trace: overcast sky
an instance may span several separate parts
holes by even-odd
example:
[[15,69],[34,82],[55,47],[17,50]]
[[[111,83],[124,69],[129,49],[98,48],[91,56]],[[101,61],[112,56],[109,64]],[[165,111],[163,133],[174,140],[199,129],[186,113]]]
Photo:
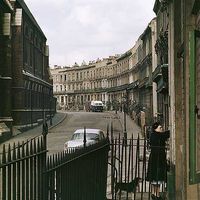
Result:
[[122,54],[134,46],[135,42],[145,29],[150,21],[155,17],[153,10],[155,0],[24,0],[47,38],[47,43],[50,48],[50,53],[49,58],[51,68],[53,65],[70,66],[77,62],[80,66],[83,60],[87,63],[90,61],[107,57],[111,55]]

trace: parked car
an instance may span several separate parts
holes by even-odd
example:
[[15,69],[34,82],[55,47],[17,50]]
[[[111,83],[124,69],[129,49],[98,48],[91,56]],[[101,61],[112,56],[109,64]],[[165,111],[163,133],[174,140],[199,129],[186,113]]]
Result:
[[[66,151],[68,149],[72,148],[83,147],[84,145],[84,129],[77,129],[73,134],[71,140],[67,141],[64,145],[64,150]],[[91,129],[87,128],[85,129],[86,133],[86,146],[93,144],[94,144],[105,138],[104,132],[100,129]]]
[[93,112],[103,112],[104,107],[103,106],[103,102],[101,101],[91,101],[90,110]]

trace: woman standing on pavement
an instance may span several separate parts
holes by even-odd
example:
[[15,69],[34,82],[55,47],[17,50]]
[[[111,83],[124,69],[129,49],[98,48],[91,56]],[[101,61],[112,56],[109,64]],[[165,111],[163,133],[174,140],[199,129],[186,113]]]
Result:
[[150,147],[151,151],[148,164],[147,179],[150,182],[151,186],[151,192],[152,192],[151,196],[153,200],[161,200],[160,194],[160,185],[166,182],[167,172],[167,164],[165,146],[166,141],[169,137],[170,136],[169,131],[163,131],[161,124],[157,122],[155,122],[152,127],[152,132],[150,136]]

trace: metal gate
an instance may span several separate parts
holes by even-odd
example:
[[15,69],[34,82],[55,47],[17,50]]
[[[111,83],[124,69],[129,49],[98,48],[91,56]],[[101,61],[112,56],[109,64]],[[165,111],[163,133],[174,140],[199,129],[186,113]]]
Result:
[[107,139],[101,141],[96,144],[82,148],[78,149],[71,150],[65,154],[65,152],[48,157],[47,169],[45,173],[47,178],[47,187],[45,187],[46,191],[47,200],[106,200],[107,172],[107,165],[108,159],[109,143]]
[[[108,168],[108,178],[107,197],[108,199],[117,200],[147,200],[151,199],[151,184],[146,179],[147,170],[148,166],[148,160],[150,153],[148,141],[148,138],[144,137],[145,138],[140,138],[139,134],[135,139],[132,134],[131,138],[126,139],[125,137],[122,137],[120,133],[117,137],[113,137],[113,129],[111,126],[110,143],[110,148]],[[161,185],[161,191],[162,199],[166,199],[166,183]]]

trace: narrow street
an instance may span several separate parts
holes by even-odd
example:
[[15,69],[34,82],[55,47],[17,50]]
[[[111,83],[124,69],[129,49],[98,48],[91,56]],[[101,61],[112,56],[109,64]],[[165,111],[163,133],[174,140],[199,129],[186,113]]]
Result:
[[77,129],[86,127],[87,128],[98,128],[103,130],[106,135],[107,128],[107,125],[110,125],[111,121],[112,121],[115,128],[115,132],[116,134],[120,132],[122,132],[122,128],[121,124],[117,118],[111,113],[105,113],[107,112],[102,113],[84,112],[69,112],[68,111],[67,116],[63,122],[54,128],[53,128],[49,130],[48,139],[48,144],[49,154],[54,153],[63,150],[64,144],[67,140],[71,139],[73,132]]

